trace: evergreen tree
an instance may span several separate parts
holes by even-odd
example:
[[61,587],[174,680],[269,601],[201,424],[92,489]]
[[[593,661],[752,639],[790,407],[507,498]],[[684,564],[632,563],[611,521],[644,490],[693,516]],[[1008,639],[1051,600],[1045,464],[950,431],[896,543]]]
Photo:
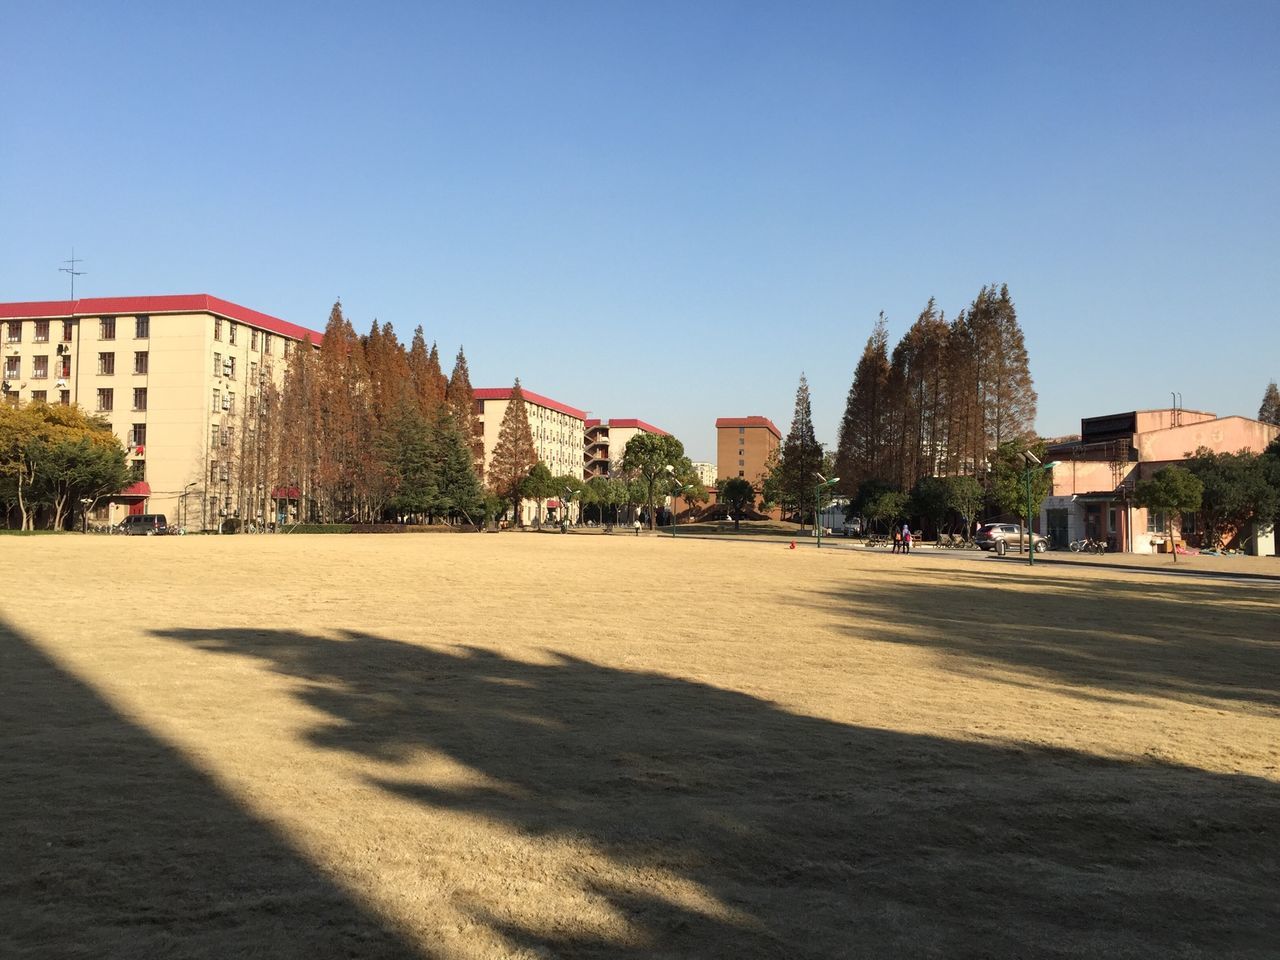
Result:
[[470,521],[479,519],[483,511],[484,492],[475,469],[470,444],[458,422],[450,415],[445,415],[436,426],[435,447],[439,489],[441,493],[440,506],[445,513],[460,515]]
[[[883,312],[881,313],[855,370],[838,436],[835,467],[843,493],[851,494],[867,479],[885,479],[885,440],[890,373],[887,327]],[[807,388],[802,379],[807,403]]]
[[807,380],[802,372],[797,391],[792,422],[787,436],[781,447],[778,469],[780,492],[784,509],[789,505],[802,519],[811,503],[823,462],[823,451],[816,439],[812,422],[810,396]]
[[483,437],[480,431],[475,409],[474,394],[464,350],[460,347],[457,354],[454,367],[448,382],[446,399],[457,427],[464,438],[471,453],[477,474],[483,476]]
[[1275,381],[1271,381],[1266,388],[1262,402],[1259,409],[1258,420],[1264,423],[1275,425],[1280,425],[1280,389]]
[[486,474],[489,488],[511,505],[515,521],[520,522],[521,485],[537,460],[536,453],[520,383],[517,377],[501,423],[497,442]]

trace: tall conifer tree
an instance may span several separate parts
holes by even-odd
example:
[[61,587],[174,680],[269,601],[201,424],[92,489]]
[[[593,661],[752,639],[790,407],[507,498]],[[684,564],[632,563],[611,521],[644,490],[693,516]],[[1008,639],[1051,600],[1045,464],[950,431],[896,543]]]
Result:
[[873,479],[884,480],[887,409],[889,397],[890,366],[888,356],[888,338],[885,317],[881,313],[855,370],[839,432],[836,455],[836,471],[841,480],[840,488],[851,496],[863,482]]
[[778,486],[785,506],[789,506],[803,517],[818,481],[817,476],[822,466],[823,453],[821,445],[817,442],[812,422],[810,396],[807,380],[802,372],[797,390],[793,417],[788,434],[782,445],[778,466],[780,482]]
[[511,504],[515,521],[519,522],[520,516],[521,486],[537,458],[519,378],[514,383],[509,401],[500,426],[499,434],[487,472],[489,488],[498,496]]
[[1266,388],[1262,402],[1259,409],[1258,420],[1264,423],[1280,425],[1280,389],[1275,381],[1271,381]]

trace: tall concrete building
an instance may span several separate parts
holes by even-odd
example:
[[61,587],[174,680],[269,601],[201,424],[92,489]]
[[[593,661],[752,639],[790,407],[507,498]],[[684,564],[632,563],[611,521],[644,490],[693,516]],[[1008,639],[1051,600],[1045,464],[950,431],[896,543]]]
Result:
[[135,482],[121,495],[97,506],[95,519],[117,521],[129,513],[166,513],[171,523],[208,528],[225,516],[272,519],[277,508],[264,473],[250,476],[258,439],[267,428],[272,413],[261,400],[266,386],[281,387],[286,364],[300,344],[317,345],[322,335],[295,324],[206,294],[1,303],[4,401],[14,404],[36,401],[77,405],[107,420],[126,447]]
[[760,415],[736,418],[729,417],[716,419],[717,441],[717,471],[719,479],[745,478],[759,491],[767,470],[767,465],[781,443],[781,433],[769,418]]

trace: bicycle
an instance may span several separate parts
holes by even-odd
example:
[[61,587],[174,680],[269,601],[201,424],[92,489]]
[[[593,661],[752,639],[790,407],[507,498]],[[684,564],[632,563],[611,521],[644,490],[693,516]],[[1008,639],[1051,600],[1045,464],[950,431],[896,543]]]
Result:
[[1091,553],[1100,555],[1106,552],[1107,546],[1106,542],[1102,540],[1098,540],[1088,537],[1073,541],[1069,545],[1069,549],[1073,552]]

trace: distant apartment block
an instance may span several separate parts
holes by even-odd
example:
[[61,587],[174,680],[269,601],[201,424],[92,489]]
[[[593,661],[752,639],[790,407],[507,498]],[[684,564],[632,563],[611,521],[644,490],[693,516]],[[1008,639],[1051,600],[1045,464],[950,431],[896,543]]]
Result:
[[601,476],[608,477],[616,470],[621,461],[628,442],[637,435],[642,433],[666,435],[665,431],[640,419],[611,419],[607,421],[592,419],[585,421],[585,434],[583,452],[584,474],[587,479]]
[[135,483],[95,511],[97,519],[115,522],[130,513],[166,513],[171,523],[210,528],[223,516],[272,519],[278,506],[266,481],[257,444],[275,413],[263,400],[266,386],[280,387],[291,353],[302,343],[319,344],[320,333],[206,294],[1,303],[4,401],[76,404],[108,421],[125,446]]
[[717,476],[716,464],[708,462],[693,462],[693,467],[700,483],[709,490],[713,490],[716,486]]
[[[584,478],[583,446],[587,412],[522,388],[526,411],[538,459],[545,464],[553,475],[571,475],[580,480]],[[498,388],[477,388],[473,392],[479,434],[483,439],[484,468],[486,475],[499,437],[502,421],[510,401],[512,387]],[[531,522],[536,514],[536,505],[527,501],[522,508],[523,522]],[[558,501],[546,504],[552,510],[559,507]]]
[[750,416],[737,418],[729,417],[716,419],[717,443],[717,479],[743,478],[751,482],[758,491],[768,471],[768,464],[781,443],[781,435],[777,427],[769,418],[761,416]]

